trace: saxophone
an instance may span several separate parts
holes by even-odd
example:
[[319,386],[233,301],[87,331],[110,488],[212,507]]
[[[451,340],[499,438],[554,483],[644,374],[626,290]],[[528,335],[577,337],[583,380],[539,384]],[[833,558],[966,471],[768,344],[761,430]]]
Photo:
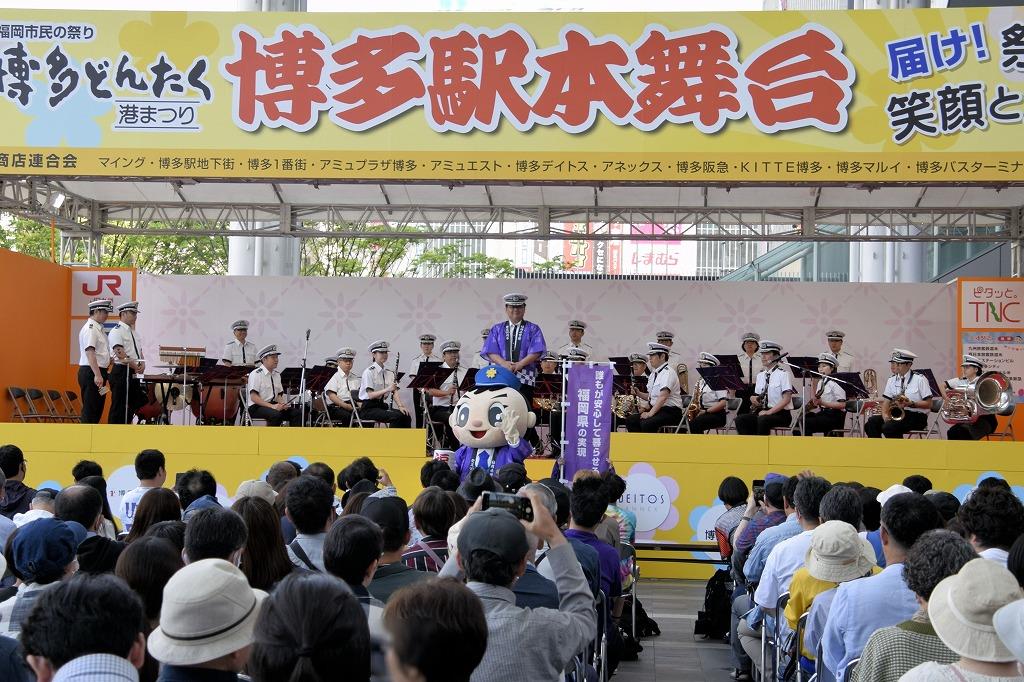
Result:
[[690,403],[687,408],[686,419],[689,421],[697,417],[702,408],[702,397],[705,387],[705,381],[698,381],[695,391]]

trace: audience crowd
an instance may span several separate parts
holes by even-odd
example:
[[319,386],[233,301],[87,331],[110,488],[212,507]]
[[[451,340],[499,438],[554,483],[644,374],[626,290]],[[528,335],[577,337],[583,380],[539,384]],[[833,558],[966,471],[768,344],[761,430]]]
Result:
[[936,491],[925,476],[913,475],[883,491],[854,482],[832,483],[806,470],[794,476],[767,474],[762,487],[753,490],[733,475],[722,481],[718,494],[726,508],[714,527],[723,557],[728,558],[732,590],[729,638],[734,658],[733,679],[750,681],[755,675],[782,680],[815,677],[818,682],[883,682],[936,680],[953,682],[1024,681],[1024,506],[1004,479],[986,478],[962,501],[948,492]]
[[[100,465],[82,460],[71,472],[76,483],[60,491],[26,486],[27,461],[17,445],[0,445],[0,681],[155,682],[302,681],[492,682],[511,680],[584,682],[614,673],[619,661],[641,650],[626,626],[636,516],[619,505],[627,483],[614,473],[581,472],[569,486],[551,478],[532,482],[522,464],[509,464],[492,473],[474,469],[462,484],[444,462],[428,461],[421,467],[419,492],[407,502],[370,458],[359,457],[338,473],[325,463],[277,462],[262,479],[242,482],[230,507],[221,506],[213,472],[194,469],[179,475],[169,489],[164,454],[149,448],[136,456],[137,488],[127,492],[113,514]],[[985,479],[961,501],[917,474],[882,491],[855,483],[833,483],[806,470],[792,476],[768,474],[755,490],[730,475],[717,492],[726,509],[714,526],[720,550],[729,567],[722,603],[704,606],[724,609],[736,680],[818,674],[818,682],[922,680],[969,682],[1024,680],[1024,507],[1003,479]],[[508,493],[521,498],[514,509],[485,505],[486,493]]]
[[[72,469],[75,484],[61,490],[32,490],[24,482],[28,462],[17,445],[0,445],[0,681],[106,682],[335,681],[481,682],[516,679],[593,681],[603,665],[609,675],[627,651],[620,622],[624,589],[632,578],[630,554],[620,548],[635,538],[636,517],[616,505],[627,484],[614,473],[583,472],[570,487],[553,479],[531,482],[522,464],[508,464],[492,474],[477,468],[462,485],[445,462],[427,461],[420,472],[421,491],[408,503],[371,459],[361,456],[339,472],[320,462],[302,468],[289,460],[273,464],[263,479],[241,482],[230,507],[222,506],[213,472],[194,469],[178,475],[169,488],[165,456],[155,449],[142,450],[134,460],[139,486],[125,493],[115,515],[110,508],[101,466],[82,460]],[[484,493],[509,493],[523,498],[517,511],[484,506]]]

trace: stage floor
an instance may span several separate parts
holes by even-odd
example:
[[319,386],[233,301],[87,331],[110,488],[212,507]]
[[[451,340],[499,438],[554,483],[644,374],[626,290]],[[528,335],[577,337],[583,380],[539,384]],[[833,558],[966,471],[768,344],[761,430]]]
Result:
[[[611,437],[611,460],[619,474],[628,480],[628,491],[620,503],[638,514],[638,540],[664,543],[713,542],[713,523],[725,508],[716,500],[717,487],[724,476],[735,475],[749,481],[764,478],[767,472],[790,474],[809,468],[832,481],[856,481],[883,489],[915,472],[930,477],[936,489],[951,491],[962,497],[984,476],[998,474],[1015,486],[1024,486],[1024,442],[953,442],[934,440],[883,440],[614,433]],[[137,484],[133,468],[134,455],[144,448],[158,448],[167,455],[169,482],[179,472],[195,467],[210,469],[220,485],[219,495],[228,502],[242,480],[261,477],[273,462],[288,458],[304,464],[322,460],[338,471],[358,456],[368,456],[390,474],[401,495],[411,502],[420,489],[418,473],[425,459],[423,430],[237,427],[133,426],[4,423],[0,425],[0,443],[15,443],[25,451],[28,462],[27,483],[33,487],[70,485],[72,465],[83,458],[100,462],[108,479],[112,507]],[[700,578],[710,575],[710,566],[661,561],[641,561],[647,577]],[[531,459],[526,464],[532,479],[550,476],[554,460]],[[640,557],[688,558],[689,553],[643,552]]]

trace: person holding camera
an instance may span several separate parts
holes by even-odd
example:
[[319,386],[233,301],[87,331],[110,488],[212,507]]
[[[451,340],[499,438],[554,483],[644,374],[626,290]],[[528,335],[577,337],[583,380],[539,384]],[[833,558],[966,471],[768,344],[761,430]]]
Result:
[[[575,554],[536,490],[525,489],[522,493],[529,499],[533,518],[529,521],[519,519],[508,510],[500,508],[478,509],[483,505],[479,501],[466,519],[457,537],[457,553],[447,561],[439,576],[444,577],[464,573],[468,586],[483,602],[488,629],[487,647],[482,660],[474,673],[474,679],[484,682],[517,679],[545,682],[558,682],[576,654],[592,639],[597,626],[596,613],[588,584]],[[527,533],[547,543],[550,548],[545,559],[550,563],[560,598],[559,610],[522,608],[516,606],[512,585],[525,573],[530,548]]]

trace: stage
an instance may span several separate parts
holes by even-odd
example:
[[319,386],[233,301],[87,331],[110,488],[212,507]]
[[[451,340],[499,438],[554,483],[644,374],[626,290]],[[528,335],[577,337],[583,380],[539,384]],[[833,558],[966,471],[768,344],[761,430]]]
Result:
[[[638,513],[638,542],[659,542],[663,549],[640,551],[641,558],[693,558],[693,554],[664,549],[664,544],[713,541],[713,522],[724,509],[716,499],[717,484],[727,475],[736,475],[750,481],[771,472],[790,474],[809,468],[835,482],[854,480],[883,489],[912,473],[928,475],[937,489],[948,490],[962,498],[981,477],[996,472],[1014,485],[1024,485],[1024,445],[1016,442],[954,442],[935,440],[887,440],[736,436],[706,436],[612,433],[610,457],[618,472],[628,480],[628,492],[620,504]],[[28,465],[28,485],[62,487],[72,484],[70,470],[77,461],[91,458],[104,466],[113,508],[124,492],[136,486],[132,463],[138,450],[157,447],[167,455],[169,486],[175,474],[193,467],[208,468],[219,482],[219,494],[227,504],[241,481],[262,476],[273,462],[287,458],[303,463],[325,461],[337,471],[358,456],[369,456],[391,476],[401,495],[411,503],[420,489],[418,473],[423,461],[423,430],[237,427],[135,426],[0,423],[0,443],[15,443],[24,450]],[[641,561],[645,577],[700,578],[710,575],[710,566],[663,561]],[[550,475],[554,460],[532,459],[526,462],[532,479]]]

